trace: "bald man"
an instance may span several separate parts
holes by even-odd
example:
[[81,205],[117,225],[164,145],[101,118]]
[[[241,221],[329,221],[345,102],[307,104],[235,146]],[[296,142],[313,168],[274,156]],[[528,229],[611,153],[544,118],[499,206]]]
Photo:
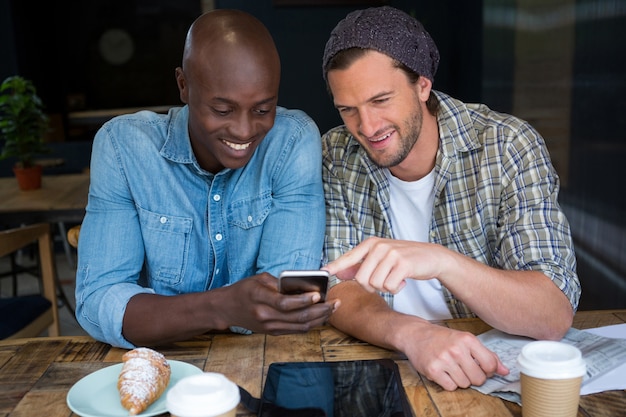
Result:
[[306,331],[327,321],[335,305],[331,302],[320,303],[319,293],[286,296],[277,292],[277,274],[286,269],[320,269],[325,220],[321,170],[321,145],[318,127],[304,112],[277,107],[280,73],[280,60],[271,35],[259,20],[239,10],[216,10],[200,16],[190,27],[185,43],[182,66],[175,71],[182,107],[172,108],[165,116],[146,111],[114,118],[97,132],[93,146],[89,200],[81,232],[76,286],[77,320],[92,337],[119,347],[151,346],[181,340],[212,330],[280,334]]

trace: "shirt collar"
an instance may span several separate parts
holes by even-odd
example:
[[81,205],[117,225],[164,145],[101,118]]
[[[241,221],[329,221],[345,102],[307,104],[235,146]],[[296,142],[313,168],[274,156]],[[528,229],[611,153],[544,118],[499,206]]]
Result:
[[439,91],[433,91],[439,100],[440,106],[438,117],[438,122],[440,142],[440,151],[449,157],[454,157],[457,152],[467,152],[483,147],[480,141],[471,118],[470,113],[465,104]]
[[191,145],[188,130],[188,122],[189,114],[187,105],[182,107],[174,108],[169,110],[170,122],[168,128],[167,137],[160,151],[161,156],[174,162],[179,163],[192,163],[197,164]]
[[166,140],[160,151],[161,156],[173,162],[181,164],[191,164],[194,170],[199,174],[211,177],[213,174],[201,168],[196,158],[191,145],[188,126],[189,114],[189,110],[187,105],[171,109],[169,113],[170,119]]

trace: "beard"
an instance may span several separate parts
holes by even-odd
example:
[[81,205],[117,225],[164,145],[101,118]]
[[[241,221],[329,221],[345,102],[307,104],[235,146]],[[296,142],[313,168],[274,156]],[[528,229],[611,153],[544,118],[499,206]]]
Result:
[[[390,153],[386,150],[382,152],[375,151],[367,146],[363,146],[368,156],[374,164],[381,168],[390,168],[398,165],[405,160],[416,143],[421,132],[423,120],[423,111],[419,104],[415,108],[416,110],[410,114],[403,124],[402,129],[397,125],[392,125],[393,129],[398,133],[399,142],[398,149]],[[387,128],[381,131],[387,130]]]

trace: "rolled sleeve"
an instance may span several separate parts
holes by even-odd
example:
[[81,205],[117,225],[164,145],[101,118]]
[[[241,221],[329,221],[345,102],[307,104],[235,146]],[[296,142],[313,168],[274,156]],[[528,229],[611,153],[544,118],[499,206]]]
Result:
[[93,337],[98,340],[105,342],[117,347],[131,349],[137,347],[123,337],[122,330],[123,320],[127,304],[132,297],[141,293],[154,293],[154,291],[148,288],[144,288],[131,284],[119,284],[114,286],[110,286],[107,290],[102,290],[92,296],[94,299],[86,303],[82,300],[77,303],[77,318],[82,327]]

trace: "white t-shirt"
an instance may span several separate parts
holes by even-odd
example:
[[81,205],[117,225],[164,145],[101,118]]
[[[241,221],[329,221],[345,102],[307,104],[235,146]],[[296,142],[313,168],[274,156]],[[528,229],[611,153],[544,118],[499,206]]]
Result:
[[[392,234],[395,239],[428,242],[434,196],[434,170],[418,181],[408,182],[403,181],[393,176],[387,168],[384,171],[389,181],[390,189],[390,216],[392,224]],[[406,285],[399,293],[394,296],[393,306],[396,311],[417,316],[429,320],[446,319],[452,317],[445,301],[439,280],[434,278],[429,280],[406,279]]]

